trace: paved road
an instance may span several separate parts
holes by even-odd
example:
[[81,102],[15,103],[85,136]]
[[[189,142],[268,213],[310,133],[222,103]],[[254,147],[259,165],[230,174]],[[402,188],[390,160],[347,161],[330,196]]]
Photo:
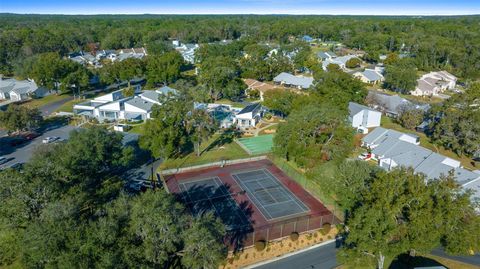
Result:
[[48,116],[53,113],[64,104],[72,100],[73,100],[73,96],[68,96],[67,98],[53,102],[47,104],[43,106],[39,107],[39,109],[41,112],[43,116]]
[[[258,269],[288,269],[292,268],[297,269],[329,269],[334,268],[339,265],[336,260],[336,243],[332,243],[320,247],[284,258],[277,261],[253,268]],[[468,264],[480,266],[480,255],[468,256],[449,256],[441,249],[435,249],[431,254],[449,259],[456,260]]]
[[447,258],[449,259],[456,260],[461,262],[479,266],[480,269],[480,254],[475,255],[471,256],[452,256],[448,255],[441,249],[435,249],[435,250],[430,253],[432,254],[441,257]]
[[7,159],[11,158],[11,160],[4,164],[0,165],[0,168],[8,167],[16,163],[24,163],[28,161],[31,157],[33,150],[42,144],[42,140],[46,137],[58,136],[62,139],[68,139],[70,131],[76,128],[75,127],[67,125],[51,129],[46,131],[40,136],[22,145],[16,147],[12,147],[6,143],[2,143],[0,150],[0,156],[6,157]]
[[336,243],[335,242],[310,250],[291,256],[287,257],[277,261],[260,266],[254,268],[258,269],[324,269],[329,269],[334,268],[338,266],[336,259]]
[[154,174],[155,172],[162,162],[162,161],[163,160],[159,159],[151,163],[147,163],[137,168],[130,170],[126,175],[126,179],[129,180],[145,180],[147,181],[151,179],[152,170]]

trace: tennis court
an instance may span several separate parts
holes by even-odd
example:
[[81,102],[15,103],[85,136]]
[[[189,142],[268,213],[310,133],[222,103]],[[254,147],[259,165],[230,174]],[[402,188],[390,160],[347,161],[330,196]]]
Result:
[[241,147],[245,150],[251,155],[256,155],[271,152],[273,145],[273,134],[269,134],[267,135],[263,135],[254,137],[246,138],[241,138],[237,140],[237,141]]
[[290,217],[304,213],[309,211],[308,207],[306,206],[287,189],[269,172],[265,169],[260,169],[258,170],[249,171],[232,174],[233,177],[242,189],[245,190],[248,197],[262,213],[266,220],[270,220],[279,218]]
[[180,183],[179,187],[181,191],[182,198],[187,206],[189,207],[193,215],[198,216],[210,211],[213,211],[219,218],[223,220],[226,225],[228,230],[233,230],[250,226],[249,220],[240,209],[231,195],[226,185],[224,185],[218,177],[213,177],[202,179],[189,181]]

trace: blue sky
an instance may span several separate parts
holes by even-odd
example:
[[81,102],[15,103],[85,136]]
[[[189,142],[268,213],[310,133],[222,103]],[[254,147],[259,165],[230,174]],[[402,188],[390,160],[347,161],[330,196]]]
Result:
[[359,14],[374,15],[447,15],[470,14],[480,14],[480,0],[474,0],[401,0],[315,0],[196,0],[101,0],[93,1],[85,0],[81,1],[63,0],[0,0],[0,12],[23,13],[64,14],[142,14],[146,13],[155,14],[350,14],[355,15]]

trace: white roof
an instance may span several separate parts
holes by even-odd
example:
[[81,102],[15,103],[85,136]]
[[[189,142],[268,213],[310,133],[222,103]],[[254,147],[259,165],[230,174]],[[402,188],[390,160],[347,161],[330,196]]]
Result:
[[299,86],[305,89],[309,88],[313,83],[313,78],[309,77],[299,76],[295,76],[289,73],[283,72],[282,72],[273,79],[275,82],[288,84],[290,85]]

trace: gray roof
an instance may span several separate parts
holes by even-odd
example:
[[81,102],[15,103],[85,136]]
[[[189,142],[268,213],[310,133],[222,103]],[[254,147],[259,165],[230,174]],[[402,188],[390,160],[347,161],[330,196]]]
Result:
[[170,93],[175,95],[176,93],[177,95],[177,90],[169,87],[168,86],[165,86],[161,87],[162,88],[156,90],[156,92],[166,95]]
[[312,84],[313,82],[313,78],[309,77],[297,76],[295,76],[289,73],[283,72],[282,72],[273,79],[275,82],[288,84],[290,85],[299,86],[305,89],[309,88]]
[[157,91],[146,90],[144,91],[143,91],[141,95],[145,97],[146,98],[151,99],[149,100],[159,101],[160,92],[159,94]]
[[408,100],[397,95],[390,95],[373,91],[368,92],[369,97],[374,97],[377,101],[388,113],[394,114],[398,114],[402,111],[400,110],[406,108],[416,109],[420,109],[424,111],[428,111],[430,109],[430,105],[426,104],[415,104]]
[[[371,132],[366,135],[362,140],[364,142],[369,144],[376,143],[378,144],[388,138],[393,138],[398,139],[404,134],[402,133],[394,130],[388,129],[386,129],[382,127],[377,127]],[[409,135],[411,134],[406,134]]]
[[317,53],[318,57],[319,57],[323,59],[330,58],[330,57],[333,58],[338,56],[333,52],[329,51],[325,52],[321,51]]
[[374,70],[368,69],[366,69],[362,72],[361,73],[370,81],[378,81],[384,78],[383,77],[383,76],[376,71]]
[[146,100],[139,98],[134,98],[125,102],[128,104],[134,106],[145,111],[150,112],[154,104],[154,103],[146,101]]
[[20,95],[22,94],[26,94],[31,92],[31,88],[29,87],[20,87],[22,88],[17,88],[12,90],[12,92],[13,92]]
[[377,112],[379,112],[368,107],[357,103],[351,102],[349,102],[349,106],[348,106],[350,114],[350,116],[353,116],[360,112],[360,111],[365,110]]
[[6,86],[0,87],[0,92],[7,93],[11,91],[14,87],[14,84],[11,84]]

